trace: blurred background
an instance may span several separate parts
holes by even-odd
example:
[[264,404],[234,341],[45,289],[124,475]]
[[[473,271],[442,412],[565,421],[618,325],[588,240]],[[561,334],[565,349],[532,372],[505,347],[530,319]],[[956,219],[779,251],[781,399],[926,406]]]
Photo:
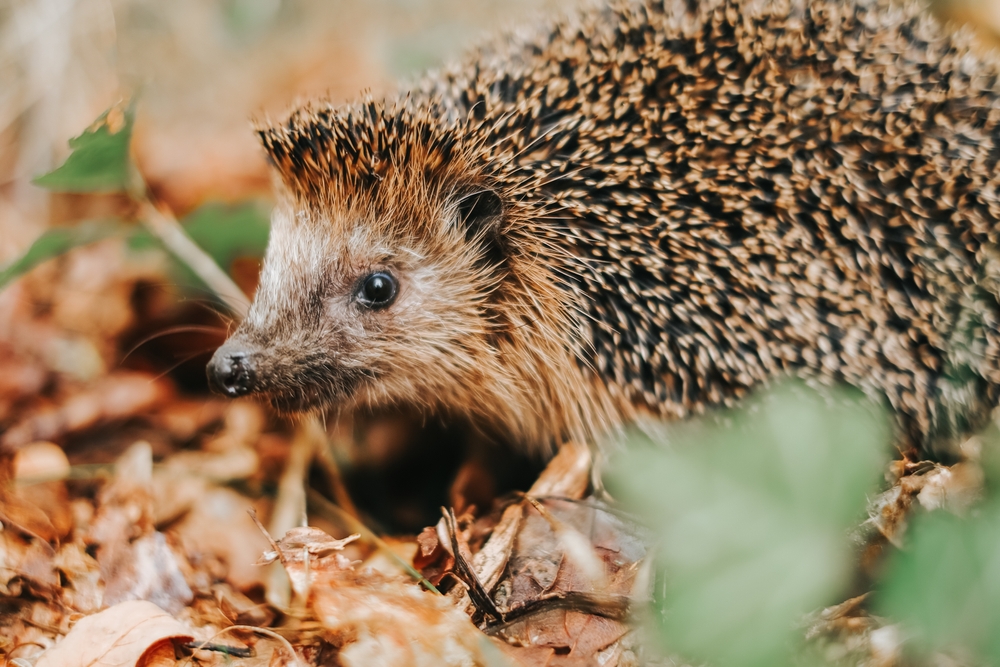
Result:
[[[131,153],[153,195],[248,293],[252,293],[267,236],[270,187],[265,161],[250,125],[251,119],[280,117],[301,100],[321,96],[344,102],[369,92],[379,96],[453,58],[491,33],[532,23],[588,0],[117,0],[0,0],[0,269],[22,255],[48,228],[80,229],[84,222],[136,219],[134,207],[125,196],[60,193],[33,186],[31,179],[60,165],[70,152],[68,143],[110,107],[130,98],[138,101]],[[39,410],[59,407],[91,382],[124,369],[163,378],[183,396],[205,398],[204,364],[230,325],[200,283],[139,231],[92,244],[42,265],[0,292],[0,360],[8,380],[0,380],[0,445],[15,447],[31,438],[55,439],[84,462],[86,446],[73,447],[74,433],[94,432],[91,427],[40,428]],[[434,425],[377,416],[344,442],[341,451],[360,471],[364,459],[399,462],[400,475],[377,485],[363,475],[351,486],[378,501],[388,488],[404,494],[404,487],[446,489],[456,475],[468,477],[466,488],[483,487],[482,470],[448,467],[435,478],[414,479],[400,448],[418,432],[437,461],[456,461],[463,438],[435,431]],[[993,48],[1000,30],[1000,0],[941,0],[930,8],[957,26],[973,25],[984,48]],[[413,504],[399,498],[392,511],[376,512],[388,526],[415,530],[428,515],[388,516]],[[420,504],[433,515],[446,497],[433,497]],[[104,458],[115,454],[104,432],[99,439]],[[500,489],[531,482],[529,477],[498,483]],[[136,433],[114,431],[124,447]],[[427,460],[426,449],[416,448],[411,461]]]
[[[452,58],[484,35],[571,8],[583,0],[171,0],[1,0],[0,5],[0,265],[21,253],[46,227],[82,213],[29,181],[59,164],[68,154],[67,142],[123,96],[141,95],[134,149],[141,170],[157,195],[181,216],[204,202],[268,198],[268,179],[263,159],[249,125],[249,119],[279,116],[300,100],[318,96],[347,101],[365,92],[386,93],[403,81]],[[990,49],[1000,33],[1000,3],[995,0],[936,0],[930,9],[959,25],[972,24]]]
[[139,93],[141,102],[133,148],[141,170],[158,195],[180,215],[211,198],[230,201],[268,195],[267,173],[249,119],[283,114],[298,100],[318,96],[347,101],[369,90],[376,95],[391,90],[397,82],[445,61],[487,33],[505,25],[515,26],[572,4],[577,0],[174,0],[1,0],[0,13],[0,263],[17,255],[47,225],[75,212],[53,204],[50,194],[30,184],[30,179],[57,166],[68,154],[67,142],[123,96]]

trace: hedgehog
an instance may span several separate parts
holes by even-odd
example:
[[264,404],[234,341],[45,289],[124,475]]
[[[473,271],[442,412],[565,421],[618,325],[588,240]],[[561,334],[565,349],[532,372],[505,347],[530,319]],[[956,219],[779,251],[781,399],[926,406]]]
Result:
[[540,452],[567,440],[595,443],[647,419],[671,420],[734,404],[755,388],[791,375],[821,386],[847,382],[892,408],[903,451],[927,452],[949,446],[987,421],[1000,391],[1000,284],[997,280],[999,61],[977,49],[971,34],[949,31],[915,5],[882,0],[617,0],[499,38],[383,100],[369,96],[347,105],[311,101],[281,121],[256,127],[274,171],[277,200],[261,278],[250,312],[208,364],[209,383],[228,396],[257,394],[283,412],[399,406],[472,424],[478,432]]

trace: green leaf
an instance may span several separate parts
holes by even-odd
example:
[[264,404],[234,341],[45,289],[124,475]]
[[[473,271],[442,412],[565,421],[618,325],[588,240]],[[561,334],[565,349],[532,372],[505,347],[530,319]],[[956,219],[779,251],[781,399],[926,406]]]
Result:
[[667,429],[665,444],[637,436],[614,466],[607,482],[612,493],[642,517],[658,537],[664,594],[657,602],[666,648],[720,667],[773,666],[791,664],[801,642],[802,629],[795,627],[807,612],[838,601],[851,577],[853,553],[848,530],[863,519],[868,493],[875,489],[883,467],[890,435],[887,418],[861,396],[833,390],[821,395],[794,384],[752,399],[743,410],[723,412]]
[[876,599],[877,611],[903,623],[916,648],[928,654],[939,650],[962,656],[972,652],[976,662],[983,660],[988,664],[1000,664],[1000,500],[994,498],[972,518],[964,518],[938,511],[918,517],[911,525],[907,547],[893,557]]
[[129,227],[115,221],[89,221],[77,224],[73,227],[59,227],[50,229],[37,239],[24,255],[0,269],[0,288],[44,261],[63,254],[74,248],[108,238],[128,231]]
[[223,268],[229,267],[234,260],[240,257],[262,257],[267,244],[270,228],[270,220],[268,207],[258,202],[245,202],[237,204],[211,203],[203,205],[185,217],[182,223],[189,236],[201,247]]
[[[221,267],[228,271],[235,259],[244,257],[257,258],[262,257],[267,244],[270,228],[269,206],[263,202],[251,202],[232,204],[210,203],[197,208],[181,221],[186,233]],[[176,284],[201,291],[206,287],[193,271],[174,258],[171,268],[172,278]],[[168,252],[147,230],[139,228],[129,238],[129,248],[138,251],[156,247]]]
[[71,192],[126,192],[132,183],[133,169],[129,152],[134,115],[134,102],[125,107],[114,107],[99,117],[95,123],[82,134],[68,141],[72,151],[65,163],[56,169],[33,180],[35,184],[54,191]]

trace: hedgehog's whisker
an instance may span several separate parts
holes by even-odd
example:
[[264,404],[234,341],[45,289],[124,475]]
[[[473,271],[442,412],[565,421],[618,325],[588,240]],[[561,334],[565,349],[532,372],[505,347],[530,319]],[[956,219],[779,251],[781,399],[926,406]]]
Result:
[[220,326],[197,325],[178,325],[150,335],[144,338],[133,346],[121,359],[119,363],[122,363],[132,354],[144,345],[154,340],[167,336],[182,333],[224,333],[227,331]]

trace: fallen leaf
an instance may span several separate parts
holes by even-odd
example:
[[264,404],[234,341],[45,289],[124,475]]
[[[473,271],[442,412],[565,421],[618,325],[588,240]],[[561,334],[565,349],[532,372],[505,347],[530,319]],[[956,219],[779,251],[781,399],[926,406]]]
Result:
[[378,573],[343,570],[337,572],[326,572],[312,589],[309,606],[325,630],[324,639],[339,648],[337,663],[346,667],[367,667],[371,665],[396,665],[408,667],[467,667],[492,664],[484,653],[481,634],[464,614],[445,597],[426,592],[417,585],[404,579],[386,577]]
[[151,602],[137,600],[121,603],[78,621],[69,634],[39,658],[36,667],[137,667],[143,664],[144,657],[166,641],[189,642],[194,638],[189,629]]
[[99,506],[87,540],[96,549],[96,556],[105,585],[105,604],[114,604],[128,600],[149,600],[174,613],[179,612],[194,596],[186,581],[179,565],[163,534],[154,530],[151,488],[152,474],[152,455],[149,443],[139,442],[126,451],[118,461],[114,479],[99,495]]
[[159,380],[147,374],[132,372],[119,372],[96,381],[81,391],[68,395],[59,403],[46,409],[32,412],[25,418],[11,426],[0,438],[0,447],[13,452],[35,440],[52,440],[105,422],[122,420],[147,410],[168,398],[172,390],[168,382]]
[[359,538],[360,534],[354,534],[342,539],[334,539],[323,531],[312,527],[298,527],[287,531],[283,538],[275,544],[275,548],[264,553],[257,562],[258,565],[266,565],[279,560],[288,574],[292,587],[296,594],[303,598],[307,596],[311,587],[318,577],[329,571],[352,570],[352,562],[340,553],[346,546]]
[[[268,542],[247,516],[247,509],[256,505],[251,499],[241,495],[232,489],[205,484],[185,515],[166,529],[172,539],[176,541],[192,566],[202,573],[210,573],[214,579],[225,580],[238,590],[248,590],[256,586],[263,586],[267,576],[266,570],[254,565],[256,558],[268,546]],[[205,586],[211,585],[212,581],[206,581]]]

